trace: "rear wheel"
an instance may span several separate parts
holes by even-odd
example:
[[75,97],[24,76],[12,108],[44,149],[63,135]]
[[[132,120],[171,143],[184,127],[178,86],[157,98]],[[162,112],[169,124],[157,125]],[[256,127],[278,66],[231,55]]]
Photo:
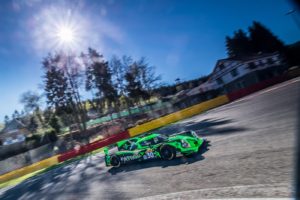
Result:
[[167,160],[171,160],[175,158],[176,156],[176,152],[175,148],[168,145],[165,145],[160,148],[160,152],[162,159]]
[[121,162],[118,156],[114,155],[112,155],[111,158],[111,164],[112,166],[118,168],[116,167],[120,167],[121,163]]

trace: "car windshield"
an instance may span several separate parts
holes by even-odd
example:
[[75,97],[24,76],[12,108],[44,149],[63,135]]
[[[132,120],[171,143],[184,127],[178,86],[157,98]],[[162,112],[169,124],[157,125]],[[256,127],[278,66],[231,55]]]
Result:
[[131,143],[129,149],[130,150],[132,151],[137,149],[137,147],[136,143]]
[[300,164],[299,158],[300,126],[300,0],[0,0],[0,200],[63,199],[105,199],[236,199],[267,198],[300,199]]

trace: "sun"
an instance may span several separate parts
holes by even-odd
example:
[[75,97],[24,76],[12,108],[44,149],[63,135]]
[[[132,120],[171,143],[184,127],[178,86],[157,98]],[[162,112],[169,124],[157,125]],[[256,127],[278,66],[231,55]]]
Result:
[[66,50],[67,49],[73,49],[75,45],[76,47],[76,42],[78,38],[78,36],[74,27],[64,24],[56,27],[56,31],[55,35],[57,42],[59,45],[61,47]]
[[61,51],[67,53],[72,53],[79,52],[83,51],[83,49],[88,47],[91,42],[96,39],[88,40],[91,36],[91,31],[90,21],[86,16],[81,14],[78,10],[74,9],[74,10],[67,8],[63,6],[54,6],[52,7],[47,7],[43,9],[38,13],[34,17],[33,21],[35,26],[32,33],[35,43],[36,48],[40,51]]
[[64,44],[70,44],[74,42],[75,40],[75,32],[72,28],[65,26],[60,27],[57,31],[57,36],[59,41]]

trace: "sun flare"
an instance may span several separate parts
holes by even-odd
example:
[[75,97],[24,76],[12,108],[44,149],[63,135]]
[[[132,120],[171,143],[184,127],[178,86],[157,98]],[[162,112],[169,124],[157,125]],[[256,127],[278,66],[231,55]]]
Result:
[[70,44],[74,42],[75,40],[75,32],[72,28],[65,26],[60,27],[57,31],[57,35],[58,39],[61,43],[68,45],[66,44]]
[[[81,52],[85,50],[94,44],[98,46],[102,45],[102,33],[99,27],[92,24],[93,21],[94,20],[80,12],[77,8],[72,9],[61,6],[50,6],[43,9],[32,18],[33,27],[32,34],[35,47],[39,52],[45,52],[62,51],[66,53],[70,53]],[[98,30],[96,35],[95,28],[99,29]],[[101,26],[102,28],[105,26]]]

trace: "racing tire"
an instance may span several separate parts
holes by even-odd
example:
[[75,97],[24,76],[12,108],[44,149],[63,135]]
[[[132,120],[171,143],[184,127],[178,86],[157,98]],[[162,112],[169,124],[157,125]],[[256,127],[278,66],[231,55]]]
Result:
[[121,163],[120,158],[118,156],[114,155],[112,155],[111,158],[111,162],[110,162],[112,166],[116,168],[120,167]]
[[163,145],[160,149],[160,154],[162,159],[167,160],[171,160],[175,158],[176,156],[176,149],[174,147],[167,145]]

